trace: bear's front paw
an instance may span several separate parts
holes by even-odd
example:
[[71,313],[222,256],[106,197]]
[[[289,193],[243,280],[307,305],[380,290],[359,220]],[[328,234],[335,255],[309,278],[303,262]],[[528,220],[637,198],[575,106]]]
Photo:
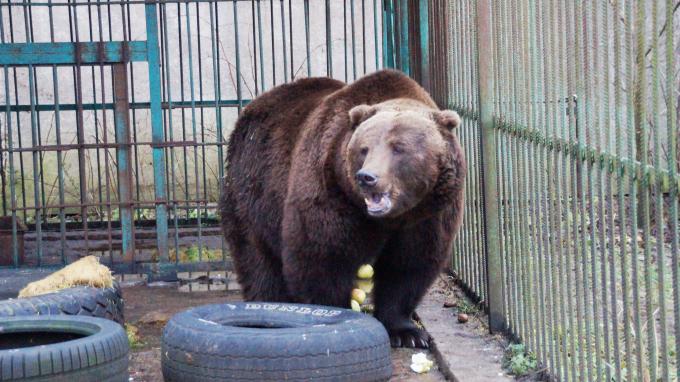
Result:
[[421,348],[425,349],[429,348],[430,335],[423,329],[418,328],[415,325],[411,328],[405,328],[388,331],[390,338],[391,346],[394,347]]

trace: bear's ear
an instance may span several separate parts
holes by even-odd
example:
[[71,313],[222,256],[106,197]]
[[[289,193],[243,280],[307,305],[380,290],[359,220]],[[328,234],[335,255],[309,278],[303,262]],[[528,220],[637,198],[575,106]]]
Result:
[[376,112],[375,108],[365,104],[359,104],[361,105],[354,106],[349,112],[350,123],[352,128],[354,128],[367,119],[374,115]]
[[460,125],[461,121],[460,117],[457,112],[450,110],[443,110],[441,111],[437,111],[432,113],[432,118],[437,124],[442,126],[450,130],[454,129]]

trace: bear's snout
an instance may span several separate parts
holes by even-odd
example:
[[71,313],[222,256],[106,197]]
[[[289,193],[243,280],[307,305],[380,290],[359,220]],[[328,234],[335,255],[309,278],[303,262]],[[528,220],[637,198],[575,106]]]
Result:
[[361,169],[356,173],[355,177],[358,182],[360,186],[367,187],[373,187],[377,184],[378,180],[378,176],[367,170]]

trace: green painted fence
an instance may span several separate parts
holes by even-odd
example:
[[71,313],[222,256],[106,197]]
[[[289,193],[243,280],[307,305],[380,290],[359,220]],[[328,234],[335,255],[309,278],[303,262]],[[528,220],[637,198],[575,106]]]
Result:
[[447,25],[447,44],[431,55],[448,55],[448,98],[440,99],[465,117],[459,133],[470,163],[464,224],[453,254],[452,269],[460,281],[489,311],[492,331],[505,331],[526,344],[555,379],[573,381],[637,381],[678,380],[680,356],[680,294],[678,236],[678,197],[680,161],[678,142],[678,43],[680,31],[676,1],[562,1],[462,0],[448,3],[443,16]]

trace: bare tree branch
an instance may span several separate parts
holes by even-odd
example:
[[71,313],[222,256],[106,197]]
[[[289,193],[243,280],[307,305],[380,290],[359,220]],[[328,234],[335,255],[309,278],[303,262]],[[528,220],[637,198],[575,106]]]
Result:
[[[668,20],[665,21],[663,26],[659,33],[659,37],[661,37],[664,33],[666,29],[667,23],[668,25]],[[673,14],[673,16],[680,6],[680,1],[677,1],[675,5],[672,14]],[[649,55],[652,50],[652,47],[649,47],[645,54],[645,57]]]

